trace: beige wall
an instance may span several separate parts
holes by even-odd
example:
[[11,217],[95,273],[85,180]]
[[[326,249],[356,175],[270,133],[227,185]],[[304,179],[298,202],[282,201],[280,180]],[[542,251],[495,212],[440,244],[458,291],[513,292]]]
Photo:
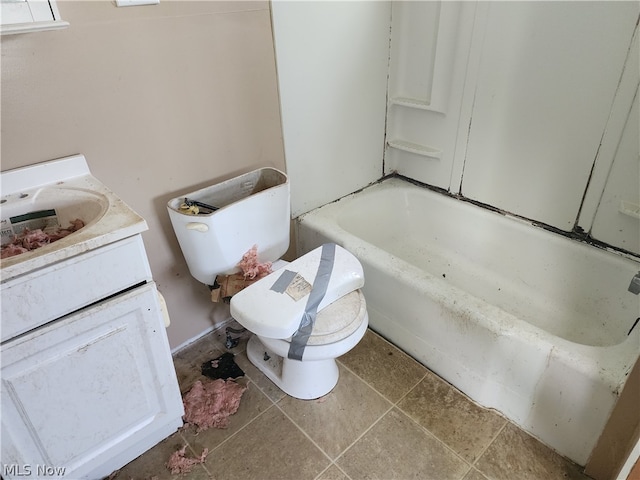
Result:
[[173,348],[202,333],[225,315],[210,302],[208,289],[190,277],[164,208],[168,199],[249,170],[267,165],[285,169],[272,37],[268,2],[161,1],[160,5],[118,8],[110,1],[63,2],[59,1],[60,16],[71,24],[66,30],[2,36],[1,105],[1,166],[4,170],[83,152],[93,173],[148,221],[149,231],[143,235],[155,280],[166,299],[172,323],[167,332]]

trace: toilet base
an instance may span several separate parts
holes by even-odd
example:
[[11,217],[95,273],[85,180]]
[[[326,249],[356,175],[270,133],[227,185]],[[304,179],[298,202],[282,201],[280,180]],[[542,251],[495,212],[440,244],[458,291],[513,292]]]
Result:
[[334,358],[314,361],[307,360],[303,361],[293,360],[277,355],[264,346],[256,335],[252,335],[247,345],[247,355],[252,364],[267,376],[273,383],[290,396],[301,399],[307,400],[319,398],[330,392],[338,382],[339,374],[337,363]]

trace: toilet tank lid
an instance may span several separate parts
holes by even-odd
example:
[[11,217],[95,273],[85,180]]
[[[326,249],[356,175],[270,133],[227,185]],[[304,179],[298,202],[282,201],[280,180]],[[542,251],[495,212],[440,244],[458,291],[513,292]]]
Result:
[[[270,338],[285,339],[293,335],[299,327],[304,314],[319,311],[330,304],[364,285],[364,276],[362,266],[356,257],[345,249],[335,244],[326,244],[306,254],[282,268],[261,279],[233,296],[231,300],[231,315],[247,329],[258,335]],[[328,284],[325,275],[329,275]]]

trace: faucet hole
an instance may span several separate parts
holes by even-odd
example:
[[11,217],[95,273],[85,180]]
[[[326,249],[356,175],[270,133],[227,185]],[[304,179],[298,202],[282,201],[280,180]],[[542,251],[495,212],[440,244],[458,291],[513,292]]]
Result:
[[25,198],[29,196],[29,194],[25,193],[21,193],[19,197],[21,199]]

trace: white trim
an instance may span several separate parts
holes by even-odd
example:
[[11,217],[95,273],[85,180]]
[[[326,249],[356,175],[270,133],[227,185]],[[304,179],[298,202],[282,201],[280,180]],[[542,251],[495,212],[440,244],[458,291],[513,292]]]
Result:
[[23,33],[52,30],[57,30],[66,28],[69,26],[69,22],[63,21],[49,21],[45,22],[39,22],[27,23],[4,25],[0,25],[0,34],[3,35]]
[[627,458],[622,468],[617,477],[617,480],[630,480],[629,477],[630,473],[636,462],[640,461],[640,438]]
[[12,34],[61,29],[69,26],[68,22],[62,21],[55,0],[0,0],[1,13],[0,18],[0,35]]
[[178,354],[181,351],[215,330],[216,330],[226,325],[230,320],[220,325],[214,325],[209,327],[201,332],[195,336],[185,341],[171,350],[171,354],[174,355]]

